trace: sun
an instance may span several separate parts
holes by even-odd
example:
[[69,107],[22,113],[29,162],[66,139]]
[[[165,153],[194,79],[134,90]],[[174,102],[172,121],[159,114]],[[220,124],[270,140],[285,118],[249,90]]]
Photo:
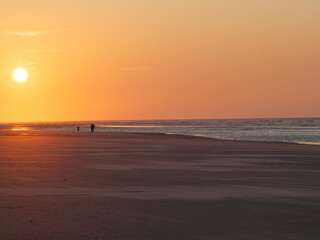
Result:
[[13,76],[15,80],[19,82],[23,82],[27,79],[28,75],[26,71],[23,69],[17,69],[16,71],[15,69]]

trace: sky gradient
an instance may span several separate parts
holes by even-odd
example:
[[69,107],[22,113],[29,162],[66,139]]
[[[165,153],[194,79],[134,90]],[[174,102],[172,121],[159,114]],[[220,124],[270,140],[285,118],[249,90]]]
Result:
[[[13,0],[0,2],[0,122],[99,120],[233,118],[312,117],[320,117],[319,91],[320,87],[320,2],[316,0],[200,0],[123,0],[115,1],[97,0],[85,1],[58,0],[54,1],[32,0]],[[27,81],[22,83],[15,82],[12,75],[16,68],[24,68],[29,74]]]

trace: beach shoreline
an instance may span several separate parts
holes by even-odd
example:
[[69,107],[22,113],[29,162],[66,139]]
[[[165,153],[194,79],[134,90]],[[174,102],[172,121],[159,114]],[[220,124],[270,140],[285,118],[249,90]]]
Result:
[[305,119],[294,118],[290,119],[253,119],[205,120],[154,120],[146,121],[142,120],[124,121],[102,121],[74,122],[44,123],[8,124],[6,125],[0,124],[0,129],[30,130],[74,131],[78,129],[82,132],[90,131],[90,124],[94,124],[96,128],[95,132],[118,132],[149,133],[180,134],[190,136],[199,136],[217,139],[249,141],[287,142],[292,142],[301,144],[311,144],[316,145],[320,142],[319,119]]
[[[211,140],[218,141],[231,141],[247,143],[263,143],[270,144],[268,143],[283,144],[290,144],[307,145],[314,146],[320,145],[320,143],[306,142],[290,142],[274,141],[252,140],[245,140],[222,138],[209,137],[204,135],[190,134],[171,133],[145,132],[123,132],[109,131],[111,132],[106,131],[100,132],[97,131],[93,134],[99,134],[103,135],[107,137],[110,134],[127,134],[151,136],[171,136],[185,138],[183,137],[190,138],[195,138]],[[74,133],[78,131],[66,130],[46,130],[24,129],[13,129],[7,128],[9,129],[0,129],[0,135],[13,136],[19,135],[19,132],[23,132],[23,135],[28,135],[28,133],[33,133],[31,132],[37,133],[41,132],[43,133],[47,132],[60,133],[63,135],[63,133]],[[78,134],[90,134],[89,131],[79,131]],[[56,134],[49,134],[53,136]],[[13,133],[16,132],[17,134]]]
[[261,142],[213,139],[205,137],[155,133],[141,133],[42,131],[22,131],[0,130],[0,239],[156,239],[318,239],[320,232],[318,225],[320,190],[320,146],[289,143]]

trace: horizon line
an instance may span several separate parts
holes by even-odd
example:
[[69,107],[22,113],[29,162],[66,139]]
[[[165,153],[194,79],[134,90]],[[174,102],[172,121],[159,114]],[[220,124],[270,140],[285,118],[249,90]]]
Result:
[[7,122],[0,122],[0,125],[11,124],[15,124],[46,123],[62,123],[83,122],[107,122],[116,121],[120,122],[133,121],[187,121],[208,120],[271,120],[275,120],[280,119],[278,120],[285,119],[320,119],[320,116],[316,117],[251,117],[245,118],[247,117],[239,118],[183,118],[153,119],[126,119],[118,120],[120,119],[114,120],[116,119],[106,120],[81,120],[53,121],[27,121]]

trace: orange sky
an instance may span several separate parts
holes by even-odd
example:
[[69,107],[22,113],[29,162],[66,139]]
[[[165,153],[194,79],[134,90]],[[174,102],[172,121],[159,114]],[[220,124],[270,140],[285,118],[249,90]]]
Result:
[[[236,118],[269,117],[320,117],[319,91],[320,87],[320,2],[316,0],[213,0],[122,0],[116,1],[88,0],[57,0],[53,1],[33,0],[12,0],[0,2],[0,122],[5,122],[134,119]],[[29,75],[27,82],[19,83],[13,80],[12,73],[16,68],[25,68]]]

